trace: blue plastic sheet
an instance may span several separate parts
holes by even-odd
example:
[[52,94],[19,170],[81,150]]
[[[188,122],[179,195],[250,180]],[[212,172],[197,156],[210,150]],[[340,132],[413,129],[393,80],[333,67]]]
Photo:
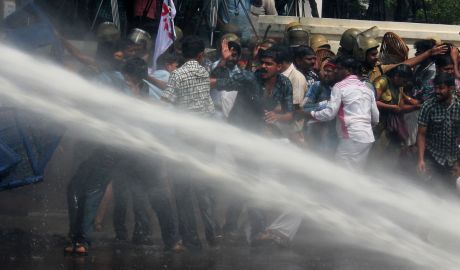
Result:
[[2,26],[5,32],[7,40],[24,50],[31,50],[50,45],[54,48],[57,54],[62,55],[62,51],[63,51],[61,43],[57,37],[56,37],[54,28],[49,18],[34,1],[27,1],[24,5],[20,6],[17,10],[2,21]]
[[0,159],[0,191],[39,182],[43,180],[44,171],[47,164],[59,143],[64,130],[61,126],[37,114],[18,110],[10,107],[0,107],[0,151],[2,155]]

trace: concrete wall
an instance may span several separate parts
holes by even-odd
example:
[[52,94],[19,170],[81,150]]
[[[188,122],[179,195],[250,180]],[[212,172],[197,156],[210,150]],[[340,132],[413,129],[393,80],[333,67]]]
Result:
[[268,25],[272,25],[269,34],[270,37],[283,38],[285,27],[288,23],[295,21],[299,21],[308,28],[312,34],[323,34],[329,39],[334,51],[338,50],[338,44],[342,33],[349,28],[355,28],[365,30],[373,26],[378,26],[379,30],[379,38],[383,37],[385,33],[391,31],[401,36],[411,49],[411,53],[414,53],[412,45],[416,40],[434,36],[438,37],[444,42],[452,43],[460,47],[460,25],[454,25],[426,24],[377,21],[353,20],[320,18],[304,18],[280,16],[260,16],[256,27],[261,37]]

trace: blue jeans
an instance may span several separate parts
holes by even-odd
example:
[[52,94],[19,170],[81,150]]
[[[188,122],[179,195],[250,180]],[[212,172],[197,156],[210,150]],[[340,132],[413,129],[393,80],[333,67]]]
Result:
[[90,238],[93,230],[94,222],[98,208],[110,179],[109,178],[110,174],[116,163],[116,155],[103,147],[94,150],[87,160],[81,163],[78,168],[76,173],[68,185],[67,194],[69,222],[69,233],[72,243],[91,244]]

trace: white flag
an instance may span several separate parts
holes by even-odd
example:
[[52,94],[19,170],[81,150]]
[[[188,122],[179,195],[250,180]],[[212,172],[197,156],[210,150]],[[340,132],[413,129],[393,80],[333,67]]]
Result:
[[174,41],[175,39],[174,18],[176,14],[176,10],[174,4],[172,0],[163,0],[161,16],[159,27],[157,34],[154,53],[153,58],[153,70],[156,70],[156,62],[159,56],[165,52]]

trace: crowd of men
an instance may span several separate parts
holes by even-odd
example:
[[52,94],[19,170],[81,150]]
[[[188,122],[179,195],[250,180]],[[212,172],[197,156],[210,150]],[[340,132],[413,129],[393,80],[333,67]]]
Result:
[[[250,132],[273,138],[283,138],[303,149],[314,152],[351,170],[362,171],[374,167],[411,174],[430,183],[441,183],[448,188],[455,190],[456,178],[460,176],[460,74],[457,48],[451,44],[445,44],[436,38],[423,39],[415,42],[416,56],[409,59],[407,47],[390,46],[394,40],[402,40],[391,32],[392,39],[382,39],[385,48],[403,48],[394,50],[383,50],[372,31],[347,30],[343,33],[338,52],[333,52],[327,39],[321,35],[310,35],[298,22],[287,25],[284,40],[266,39],[253,44],[242,41],[238,33],[222,33],[216,52],[212,54],[206,53],[205,42],[195,35],[180,38],[157,60],[157,70],[148,69],[149,52],[148,39],[132,40],[120,40],[119,34],[109,23],[100,26],[98,52],[95,58],[87,57],[64,41],[69,52],[92,70],[92,79],[97,82],[107,84],[131,96],[168,103],[183,111],[197,116],[224,122]],[[196,197],[208,245],[213,246],[238,234],[238,221],[245,202],[242,200],[229,205],[223,223],[214,214],[215,197],[211,188],[195,182],[187,172],[167,171],[160,158],[154,161],[129,154],[121,154],[105,146],[98,146],[78,168],[69,185],[68,194],[71,244],[64,249],[66,253],[87,254],[92,230],[97,223],[97,211],[109,185],[114,192],[114,226],[117,240],[123,241],[129,239],[125,223],[128,197],[132,197],[135,226],[132,241],[139,244],[151,244],[151,226],[146,212],[151,205],[157,214],[165,250],[177,252],[202,248],[192,198]],[[303,218],[291,213],[284,213],[272,223],[268,223],[261,209],[248,206],[248,217],[252,234],[246,239],[251,245],[270,240],[284,245],[292,240]],[[111,181],[110,173],[116,167],[126,171],[127,179]],[[277,226],[288,218],[293,225],[288,229]],[[165,179],[172,181],[172,185],[168,185]]]

